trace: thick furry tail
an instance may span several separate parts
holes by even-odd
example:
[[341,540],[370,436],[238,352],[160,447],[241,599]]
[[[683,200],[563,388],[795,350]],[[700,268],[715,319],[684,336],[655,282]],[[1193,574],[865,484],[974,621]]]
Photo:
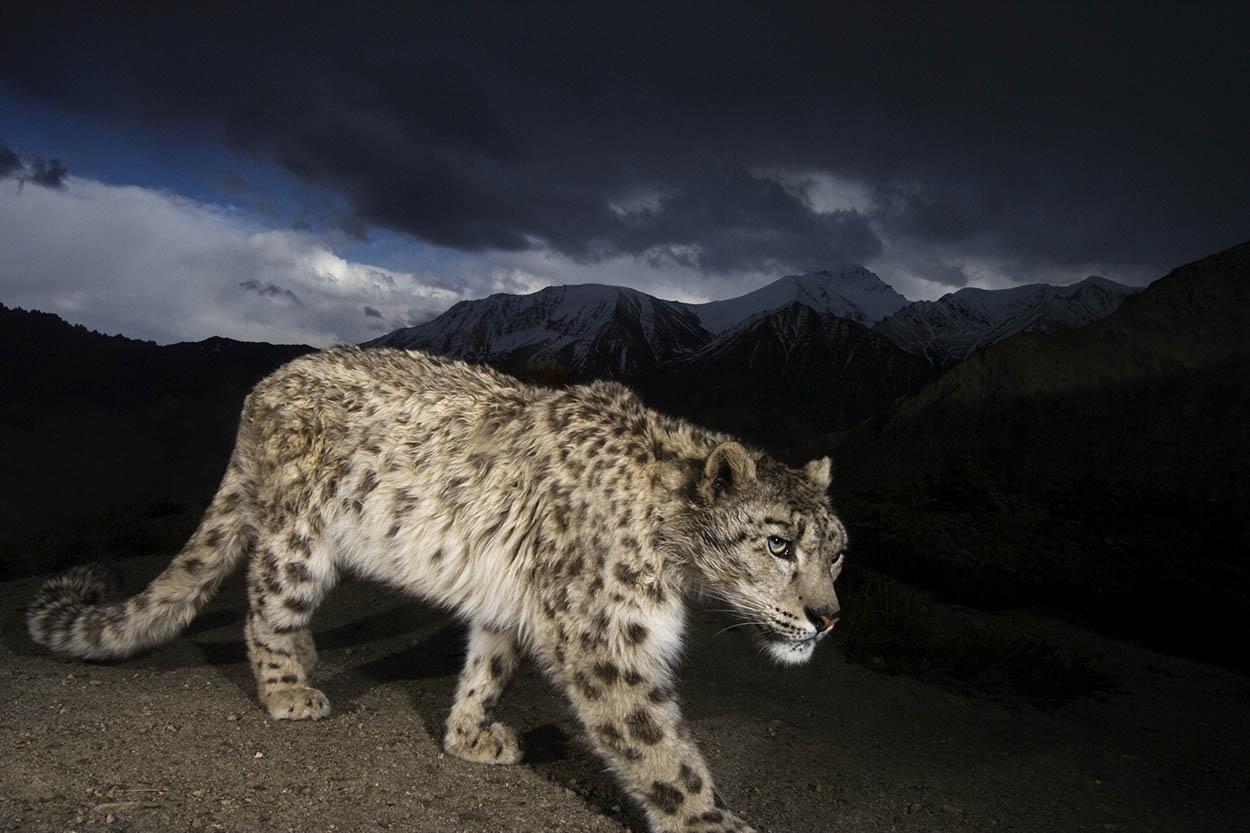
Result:
[[119,585],[107,570],[97,565],[76,568],[45,583],[26,612],[27,627],[34,641],[58,653],[94,660],[124,658],[170,640],[185,628],[252,546],[254,536],[247,515],[240,468],[232,465],[196,532],[175,559],[144,591],[130,598],[113,602]]

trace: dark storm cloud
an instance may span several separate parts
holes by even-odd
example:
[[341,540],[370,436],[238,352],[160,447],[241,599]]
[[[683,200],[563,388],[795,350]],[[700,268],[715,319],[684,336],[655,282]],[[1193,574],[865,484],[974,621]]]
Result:
[[8,178],[15,175],[23,169],[21,161],[17,154],[13,151],[4,143],[0,141],[0,179]]
[[938,193],[895,185],[888,185],[876,189],[874,196],[877,216],[886,221],[891,229],[899,233],[925,240],[939,242],[959,242],[968,239],[986,228],[992,220],[984,216],[974,201],[951,192]]
[[961,266],[937,262],[928,264],[926,278],[941,285],[957,289],[968,285],[969,277],[965,269]]
[[60,159],[45,160],[36,156],[31,162],[29,171],[25,180],[47,188],[62,188],[69,171]]
[[10,148],[4,143],[0,141],[0,179],[14,178],[20,183],[19,188],[26,183],[32,183],[43,187],[57,189],[62,188],[69,171],[60,159],[47,160],[37,155],[30,157],[29,162],[25,162]]
[[[1169,265],[1239,241],[1250,228],[1250,176],[1244,11],[1235,6],[940,4],[931,8],[878,3],[721,5],[582,7],[501,4],[456,10],[423,5],[407,18],[230,11],[199,17],[73,10],[12,22],[0,35],[0,71],[17,92],[67,109],[190,134],[214,130],[238,150],[275,160],[291,171],[346,198],[342,229],[361,238],[375,225],[463,251],[549,249],[586,262],[617,254],[690,262],[710,271],[829,265],[872,257],[887,238],[953,243],[975,240],[980,252],[1054,264],[1094,261]],[[876,194],[875,204],[825,214],[758,171],[831,172]]]
[[[657,261],[669,260],[715,272],[725,272],[743,269],[766,271],[779,265],[812,270],[832,263],[859,262],[881,253],[881,243],[863,215],[850,211],[817,213],[775,181],[747,171],[737,164],[700,164],[680,180],[679,191],[655,197],[654,204],[617,208],[618,221],[611,237],[603,243],[607,253],[622,251]],[[697,242],[701,250],[697,260],[679,247],[686,241]]]
[[239,287],[250,292],[254,292],[262,297],[269,298],[283,298],[297,305],[302,305],[300,298],[293,292],[272,282],[263,283],[255,279],[249,279],[239,283]]

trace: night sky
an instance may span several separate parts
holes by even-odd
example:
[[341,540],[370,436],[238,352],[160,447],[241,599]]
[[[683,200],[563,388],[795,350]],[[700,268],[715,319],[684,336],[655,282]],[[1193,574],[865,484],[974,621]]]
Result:
[[1141,285],[1170,268],[1250,238],[1250,17],[1243,3],[1139,7],[1119,4],[937,4],[923,7],[878,3],[590,5],[578,9],[524,3],[405,5],[388,15],[362,4],[323,14],[292,8],[263,14],[243,7],[195,16],[27,3],[0,21],[0,302],[47,310],[100,329],[164,342],[214,336],[321,344],[359,340],[431,317],[457,300],[560,283],[615,282],[683,301],[727,297],[796,271],[863,263],[910,298],[933,298],[964,285],[999,287],[1034,281],[1068,283],[1092,274]]

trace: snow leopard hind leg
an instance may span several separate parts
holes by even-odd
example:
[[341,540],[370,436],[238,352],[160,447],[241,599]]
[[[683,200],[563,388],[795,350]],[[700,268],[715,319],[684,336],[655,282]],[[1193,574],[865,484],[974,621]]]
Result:
[[276,720],[317,720],[329,715],[331,708],[327,696],[311,684],[310,678],[317,656],[310,625],[315,610],[333,584],[333,577],[325,570],[317,569],[308,541],[297,535],[261,534],[248,571],[249,612],[245,631],[249,662],[257,682],[259,697],[270,717]]

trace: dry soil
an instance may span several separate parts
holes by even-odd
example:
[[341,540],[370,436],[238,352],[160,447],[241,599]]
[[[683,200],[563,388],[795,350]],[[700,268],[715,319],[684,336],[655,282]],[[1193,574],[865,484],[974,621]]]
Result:
[[[40,579],[0,584],[0,831],[404,831],[452,833],[643,830],[638,814],[584,744],[575,720],[559,695],[533,667],[525,666],[503,701],[502,716],[525,735],[528,760],[519,766],[492,767],[461,762],[440,752],[441,726],[450,704],[465,634],[449,616],[359,581],[338,588],[317,616],[318,682],[336,709],[331,718],[317,723],[274,723],[257,706],[241,640],[242,589],[237,576],[180,639],[143,657],[114,664],[85,664],[49,656],[27,639],[20,611]],[[804,669],[776,669],[712,612],[695,612],[682,673],[685,710],[727,803],[765,831],[992,831],[1227,831],[1244,828],[1250,813],[1250,680],[1223,670],[1160,655],[1040,619],[1034,625],[1054,640],[1079,641],[1105,655],[1104,665],[1121,679],[1121,690],[1045,713],[851,665],[828,646]],[[162,566],[152,559],[127,562],[138,584]]]

